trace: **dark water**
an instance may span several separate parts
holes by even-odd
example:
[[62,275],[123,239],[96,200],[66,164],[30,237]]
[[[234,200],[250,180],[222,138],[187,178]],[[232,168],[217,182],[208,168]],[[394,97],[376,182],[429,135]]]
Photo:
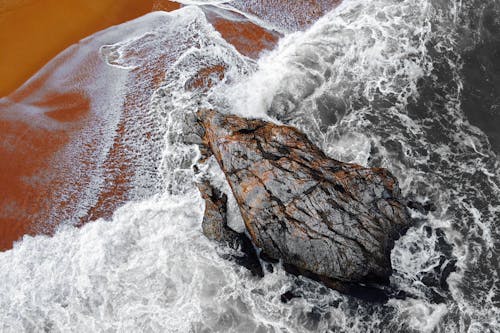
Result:
[[498,154],[500,150],[500,35],[500,1],[486,1],[484,2],[477,2],[470,6],[467,12],[461,19],[464,26],[462,33],[469,37],[465,39],[469,43],[463,42],[461,53],[463,60],[464,89],[462,99],[463,109],[469,121],[474,125],[479,127],[489,138],[493,150]]
[[[123,52],[140,50],[142,39],[153,50],[159,34],[170,42],[182,37],[196,46],[180,51],[179,59],[165,75],[166,83],[153,95],[149,125],[165,130],[158,182],[165,190],[146,200],[130,203],[116,212],[111,223],[99,220],[80,229],[64,228],[51,239],[42,237],[30,238],[0,256],[0,328],[6,331],[80,331],[90,327],[97,331],[240,332],[500,332],[499,226],[500,222],[500,179],[498,151],[499,99],[499,1],[409,0],[346,0],[305,32],[287,33],[275,50],[254,61],[240,55],[211,28],[200,9],[189,6],[164,19],[171,24],[167,30],[151,25],[152,33],[118,45]],[[218,256],[216,247],[202,236],[200,224],[204,206],[194,185],[191,166],[199,156],[196,147],[181,142],[185,117],[202,106],[251,117],[260,117],[296,125],[335,159],[387,168],[397,176],[404,194],[416,201],[432,204],[436,209],[426,215],[412,210],[415,224],[396,244],[392,254],[391,298],[385,303],[372,303],[329,290],[314,281],[287,275],[278,264],[260,280]],[[223,79],[214,78],[214,85],[204,92],[187,90],[186,85],[203,68],[221,64],[228,69]],[[229,191],[221,173],[213,163],[206,171],[225,192]],[[243,225],[231,196],[230,224],[237,229]],[[282,304],[281,295],[291,290],[301,296]],[[281,12],[267,13],[279,22]]]
[[[416,225],[399,243],[393,252],[394,277],[391,284],[409,297],[404,301],[392,300],[385,306],[360,305],[353,300],[346,313],[365,322],[354,321],[357,329],[408,331],[418,330],[492,332],[498,330],[499,293],[500,285],[498,268],[500,208],[498,144],[500,120],[499,2],[484,2],[422,1],[418,9],[416,2],[396,1],[349,8],[340,8],[338,14],[344,21],[311,34],[310,46],[296,47],[288,58],[288,65],[297,69],[284,76],[269,105],[269,114],[279,120],[297,125],[334,157],[375,166],[385,166],[397,174],[406,195],[419,201],[433,203],[438,209],[427,216],[415,215]],[[442,304],[446,309],[433,326],[418,317],[427,315],[430,322]],[[427,312],[417,305],[406,308],[413,297],[415,304],[422,302],[435,310]],[[345,330],[335,324],[335,319],[328,318],[330,329]],[[382,45],[382,57],[378,53],[378,43]],[[329,305],[322,309],[327,318]],[[332,23],[340,17],[331,16]]]

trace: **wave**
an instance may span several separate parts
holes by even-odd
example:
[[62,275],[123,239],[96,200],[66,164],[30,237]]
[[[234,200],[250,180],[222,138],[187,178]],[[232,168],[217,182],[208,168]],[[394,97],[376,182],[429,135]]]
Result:
[[[0,327],[3,331],[132,330],[181,332],[374,331],[447,331],[490,332],[500,330],[497,262],[500,179],[498,160],[485,134],[468,122],[462,107],[464,79],[462,72],[463,62],[459,48],[459,18],[465,7],[444,1],[346,0],[306,30],[287,34],[273,51],[264,54],[256,61],[241,54],[214,30],[199,7],[189,6],[170,14],[161,14],[166,21],[143,33],[101,47],[102,58],[113,68],[130,71],[146,65],[168,45],[171,58],[161,86],[152,93],[147,115],[134,128],[156,129],[155,141],[160,153],[150,163],[153,173],[137,173],[137,181],[154,184],[155,190],[119,208],[108,222],[101,218],[78,229],[65,225],[52,237],[26,237],[11,250],[0,254]],[[397,243],[392,253],[393,274],[391,285],[406,295],[382,304],[372,304],[337,293],[307,279],[286,274],[278,264],[261,281],[233,263],[222,260],[216,253],[223,251],[203,237],[200,226],[204,204],[192,183],[194,175],[191,168],[199,157],[198,147],[184,143],[186,121],[199,107],[211,107],[226,112],[292,124],[300,128],[331,156],[341,160],[389,168],[401,181],[402,192],[418,201],[430,201],[438,208],[426,216],[413,212],[416,223]],[[151,150],[132,137],[129,143],[143,160],[151,157]],[[302,296],[283,305],[281,295],[290,289]],[[239,225],[237,208],[232,204],[232,224]],[[143,28],[160,14],[154,14],[141,19]],[[225,189],[219,169],[211,173]],[[127,29],[128,23],[116,29]]]

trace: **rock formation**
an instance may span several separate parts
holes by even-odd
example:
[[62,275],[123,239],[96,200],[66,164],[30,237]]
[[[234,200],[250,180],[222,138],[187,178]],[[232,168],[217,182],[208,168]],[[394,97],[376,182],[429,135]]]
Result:
[[[197,114],[197,120],[205,151],[214,155],[225,175],[238,204],[248,232],[256,246],[271,258],[282,260],[285,265],[296,269],[298,273],[316,276],[338,290],[343,282],[386,282],[391,273],[390,252],[396,239],[410,226],[410,218],[402,200],[396,179],[384,168],[366,168],[359,165],[340,162],[329,158],[302,133],[293,127],[278,125],[260,120],[250,120],[231,115],[224,115],[212,110],[200,110]],[[207,210],[204,222],[204,232],[212,238],[223,238],[219,229],[215,230],[207,225],[220,218],[217,210]]]
[[206,237],[222,244],[236,251],[229,259],[234,259],[236,262],[250,270],[254,275],[263,277],[263,273],[261,265],[252,243],[244,233],[238,233],[227,226],[227,196],[223,193],[211,185],[208,180],[204,180],[196,184],[205,202],[205,211],[202,226],[203,232]]

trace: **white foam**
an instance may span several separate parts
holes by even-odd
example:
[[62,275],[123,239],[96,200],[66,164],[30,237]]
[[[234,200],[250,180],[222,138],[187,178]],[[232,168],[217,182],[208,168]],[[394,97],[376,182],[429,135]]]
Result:
[[[345,0],[341,6],[323,18],[307,31],[287,35],[275,50],[256,63],[240,55],[206,22],[201,11],[189,6],[172,14],[153,14],[132,24],[129,38],[108,40],[101,50],[115,71],[132,70],[145,65],[150,60],[126,55],[146,45],[146,50],[162,50],[165,40],[195,39],[189,46],[176,48],[163,85],[151,98],[150,114],[153,120],[145,125],[163,129],[158,136],[162,149],[157,162],[162,177],[155,178],[161,193],[125,205],[116,212],[111,222],[97,221],[78,229],[63,226],[54,237],[27,237],[12,250],[0,254],[0,328],[4,331],[148,331],[188,332],[339,331],[476,331],[487,323],[494,330],[498,325],[498,311],[493,304],[498,275],[478,276],[492,287],[475,286],[466,279],[481,261],[490,259],[495,244],[481,245],[479,233],[494,244],[496,238],[492,223],[499,208],[493,205],[479,209],[473,199],[475,186],[468,177],[472,165],[484,174],[492,192],[498,193],[498,173],[483,135],[464,121],[459,106],[460,87],[447,90],[445,109],[425,109],[437,120],[455,119],[449,128],[438,128],[453,145],[440,144],[428,128],[430,124],[415,116],[407,107],[418,95],[418,80],[438,80],[431,75],[435,65],[426,46],[436,36],[442,38],[436,60],[453,61],[442,55],[452,43],[446,20],[437,14],[433,1]],[[351,161],[389,167],[400,179],[405,194],[415,190],[419,197],[434,199],[438,209],[399,240],[393,253],[394,274],[391,285],[411,295],[407,300],[391,300],[387,305],[372,305],[341,295],[307,279],[289,277],[278,265],[261,280],[252,278],[246,270],[218,257],[214,245],[202,236],[200,225],[204,205],[192,183],[191,165],[199,156],[198,148],[182,143],[184,116],[200,107],[212,107],[250,117],[277,117],[300,127],[332,156]],[[456,259],[458,270],[447,279],[451,292],[437,288],[446,303],[435,304],[429,295],[432,288],[425,285],[421,276],[440,268],[444,248],[439,241],[449,243],[452,249],[446,260]],[[186,84],[203,68],[219,64],[226,66],[225,76],[206,89],[188,89]],[[292,287],[305,297],[282,304],[279,297]],[[320,119],[333,109],[336,120],[325,125]],[[212,170],[212,176],[223,189],[220,172]],[[163,18],[165,24],[148,26],[147,22]],[[453,63],[452,73],[460,86],[457,65]],[[330,109],[321,111],[323,100]],[[485,194],[477,190],[479,200]]]
[[402,314],[402,318],[408,323],[411,329],[422,332],[433,332],[440,322],[442,318],[447,312],[447,308],[445,304],[430,304],[426,302],[422,302],[417,300],[403,301],[395,300],[391,300],[389,304],[396,306]]

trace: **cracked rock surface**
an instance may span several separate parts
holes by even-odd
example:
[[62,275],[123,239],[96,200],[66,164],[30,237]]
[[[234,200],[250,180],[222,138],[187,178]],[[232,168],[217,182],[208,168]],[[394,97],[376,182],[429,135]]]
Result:
[[263,273],[261,265],[252,243],[244,233],[239,233],[231,229],[227,224],[227,196],[216,188],[212,186],[208,180],[204,180],[196,184],[205,202],[205,211],[202,223],[202,228],[204,235],[208,238],[232,249],[236,251],[234,254],[225,258],[234,260],[239,264],[245,267],[251,271],[253,275],[262,277]]
[[247,229],[255,245],[270,257],[322,277],[346,282],[386,282],[391,273],[390,253],[395,241],[410,225],[410,218],[404,205],[396,179],[384,168],[367,168],[354,164],[345,163],[329,158],[302,133],[293,127],[280,125],[260,120],[251,120],[231,115],[224,115],[212,110],[200,110],[197,115],[206,150],[214,155],[225,175],[238,204]]

